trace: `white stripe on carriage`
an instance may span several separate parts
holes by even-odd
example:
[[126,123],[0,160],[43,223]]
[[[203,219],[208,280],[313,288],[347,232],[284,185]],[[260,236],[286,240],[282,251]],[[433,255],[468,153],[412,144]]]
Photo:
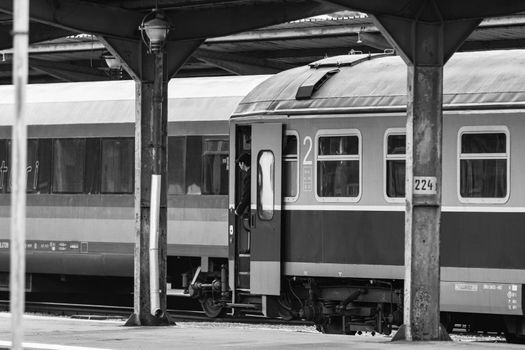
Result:
[[[289,276],[301,276],[336,277],[343,278],[347,277],[360,278],[397,279],[403,279],[405,274],[405,267],[401,265],[346,264],[334,263],[314,263],[292,262],[285,262],[284,265],[285,274]],[[514,269],[474,268],[448,267],[440,267],[441,281],[479,282],[506,283],[517,283],[521,284],[525,283],[525,270]]]
[[[282,208],[291,211],[298,210],[309,211],[372,211],[405,212],[405,206],[393,205],[382,205],[378,206],[368,205],[328,205],[318,204],[310,205],[286,204]],[[442,212],[496,212],[525,213],[525,207],[517,207],[494,205],[496,206],[442,206]]]

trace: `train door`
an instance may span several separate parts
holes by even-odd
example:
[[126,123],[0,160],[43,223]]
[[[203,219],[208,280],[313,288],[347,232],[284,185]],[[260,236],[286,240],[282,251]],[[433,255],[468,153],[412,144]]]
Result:
[[280,295],[281,267],[281,203],[282,147],[283,125],[278,123],[252,125],[251,179],[250,252],[250,290],[251,294],[270,295]]
[[237,160],[242,153],[249,153],[251,157],[250,176],[250,202],[248,210],[243,215],[234,215],[241,198],[243,182],[243,176],[237,163],[231,162],[230,175],[229,257],[229,283],[233,291],[233,302],[237,302],[237,293],[246,293],[268,295],[280,295],[281,259],[281,171],[282,124],[269,124],[239,125],[231,124],[230,135],[230,154]]
[[[229,254],[230,258],[229,271],[230,271],[229,280],[230,285],[234,291],[233,301],[236,302],[236,291],[249,291],[250,287],[250,248],[251,244],[250,240],[251,236],[250,211],[249,204],[247,210],[235,216],[235,211],[240,202],[242,193],[243,175],[237,163],[232,161],[230,169],[230,214],[229,237]],[[236,160],[243,153],[251,154],[251,139],[252,137],[250,125],[239,125],[231,124],[230,136],[230,153]]]

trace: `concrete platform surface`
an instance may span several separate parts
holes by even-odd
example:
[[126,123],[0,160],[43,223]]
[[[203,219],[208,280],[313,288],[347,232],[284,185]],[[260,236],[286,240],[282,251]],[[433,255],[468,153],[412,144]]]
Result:
[[[265,349],[388,349],[396,350],[401,349],[525,349],[525,347],[487,340],[483,342],[462,341],[446,342],[391,342],[391,337],[363,335],[359,336],[327,335],[315,332],[312,327],[238,324],[179,322],[176,326],[164,327],[123,327],[123,320],[104,321],[72,319],[68,318],[31,316],[25,315],[24,324],[24,349],[85,350],[123,349],[130,350],[138,349],[153,350],[176,349],[225,349],[229,350],[240,349],[246,350]],[[5,349],[10,348],[11,334],[10,313],[0,313],[0,348]]]

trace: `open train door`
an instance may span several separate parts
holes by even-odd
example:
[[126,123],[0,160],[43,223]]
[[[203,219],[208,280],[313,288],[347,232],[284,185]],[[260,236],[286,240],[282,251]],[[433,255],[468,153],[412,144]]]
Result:
[[251,182],[251,235],[250,290],[251,294],[268,295],[280,295],[281,269],[281,207],[282,147],[283,125],[279,123],[269,124],[252,124]]

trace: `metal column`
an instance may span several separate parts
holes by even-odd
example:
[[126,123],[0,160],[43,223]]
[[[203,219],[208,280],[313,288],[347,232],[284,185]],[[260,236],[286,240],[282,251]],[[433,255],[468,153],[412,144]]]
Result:
[[443,66],[426,66],[408,65],[408,92],[406,142],[407,165],[405,231],[405,299],[404,322],[406,329],[405,337],[409,340],[431,340],[448,338],[445,333],[440,337],[439,301],[440,283],[440,263],[439,259],[441,198],[442,136],[442,94]]
[[[408,67],[406,147],[406,203],[405,226],[405,262],[404,323],[393,340],[451,340],[440,322],[440,229],[441,207],[442,139],[443,66],[456,49],[479,23],[480,19],[457,21],[444,21],[438,7],[431,0],[422,5],[416,18],[406,18],[391,16],[375,16],[374,20],[384,35],[402,56]],[[423,14],[440,20],[427,21],[420,18]]]
[[[140,81],[136,81],[136,107],[135,164],[135,216],[136,226],[135,271],[134,313],[125,324],[127,325],[167,325],[170,321],[165,313],[166,307],[167,227],[167,197],[166,192],[167,158],[167,77],[165,66],[165,53],[158,53],[154,55],[142,54],[142,76]],[[158,315],[152,315],[150,311],[151,306],[149,252],[151,197],[151,182],[152,174],[161,175],[161,189],[159,217],[159,267],[160,309],[162,313]]]
[[10,262],[10,305],[11,317],[12,349],[22,349],[23,333],[23,324],[22,319],[24,311],[25,297],[25,255],[26,219],[27,137],[27,128],[25,120],[25,114],[26,88],[28,76],[28,48],[29,26],[29,0],[14,0],[14,14],[13,37],[14,45],[13,82],[15,89],[15,114],[13,118],[11,159],[12,159],[11,177],[12,181],[11,198],[11,219],[10,223],[11,237]]
[[[125,324],[129,326],[143,326],[166,325],[171,323],[166,313],[167,247],[167,108],[168,101],[167,88],[169,80],[190,56],[202,43],[203,39],[167,42],[162,51],[154,54],[148,54],[142,42],[105,37],[99,37],[107,49],[120,60],[123,66],[136,82],[135,166],[135,216],[136,228],[135,263],[134,312]],[[159,218],[158,258],[160,315],[151,315],[150,270],[150,257],[149,242],[150,238],[151,188],[152,174],[161,176],[161,186]]]

